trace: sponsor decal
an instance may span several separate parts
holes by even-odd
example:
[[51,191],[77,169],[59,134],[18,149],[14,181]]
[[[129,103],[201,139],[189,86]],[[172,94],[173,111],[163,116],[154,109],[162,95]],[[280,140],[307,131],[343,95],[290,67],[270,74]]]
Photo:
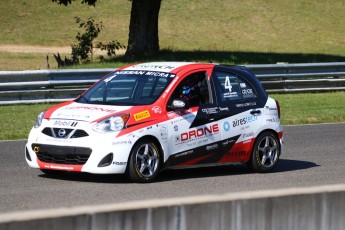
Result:
[[[132,67],[137,68],[148,69],[163,70],[171,70],[175,68],[176,68],[176,66],[167,64],[158,64],[145,63],[143,64],[139,64]],[[131,68],[130,66],[129,68]]]
[[70,139],[62,139],[58,138],[60,139],[54,138],[47,138],[43,140],[47,142],[60,143],[72,143],[72,140]]
[[189,110],[177,111],[171,111],[167,113],[168,118],[171,119],[172,119],[183,116],[179,121],[191,119],[195,117],[195,115],[191,113],[193,112],[190,108]]
[[208,114],[214,114],[218,113],[218,107],[215,107],[211,108],[206,108],[202,109],[202,112]]
[[166,142],[168,138],[167,126],[166,128],[165,124],[163,127],[163,124],[160,128],[160,134],[163,141]]
[[83,106],[73,106],[71,107],[65,107],[64,109],[68,110],[79,109],[83,109],[93,111],[97,111],[110,113],[114,113],[117,111],[115,110],[99,107]]
[[242,94],[245,95],[252,95],[253,94],[253,90],[251,89],[242,89]]
[[242,119],[237,119],[232,122],[233,123],[233,127],[241,126],[255,121],[258,119],[257,116],[247,116],[249,117],[240,118]]
[[179,78],[180,77],[176,76],[169,85],[165,91],[166,95],[167,94],[169,93],[171,89],[175,84]]
[[244,83],[240,83],[240,87],[242,88],[246,88],[246,84]]
[[241,107],[255,106],[256,104],[256,102],[250,102],[248,103],[236,104],[236,107],[240,108]]
[[223,129],[226,131],[229,131],[230,130],[230,126],[231,126],[229,122],[227,121],[225,121],[223,125]]
[[121,75],[143,75],[147,72],[146,71],[132,70],[133,71],[128,70],[125,70],[121,71],[117,71],[116,74]]
[[254,136],[254,132],[249,132],[251,133],[245,133],[241,136],[244,138],[253,137]]
[[107,82],[111,80],[117,75],[142,75],[151,76],[160,77],[164,77],[168,78],[168,77],[172,78],[176,76],[175,74],[172,74],[165,72],[147,71],[143,70],[121,70],[123,71],[118,71],[117,70],[116,75],[110,77],[104,80]]
[[271,122],[274,123],[280,121],[276,118],[269,118],[271,119],[266,119],[267,122]]
[[58,120],[54,122],[53,125],[56,126],[68,126],[77,127],[75,126],[79,123],[78,122],[72,121],[64,121]]
[[193,152],[193,150],[190,150],[185,152],[179,153],[173,156],[176,158],[183,156],[192,154]]
[[162,112],[162,110],[160,106],[154,106],[152,109],[153,112],[157,114],[157,113],[161,114]]
[[235,142],[235,140],[229,140],[229,139],[221,143],[222,145],[222,147],[224,147]]
[[207,127],[203,127],[198,129],[194,129],[187,132],[185,132],[176,137],[176,140],[177,142],[182,141],[180,142],[192,141],[201,138],[207,137],[211,135],[217,134],[219,133],[219,129],[218,124],[214,124]]
[[218,144],[214,144],[212,145],[206,146],[206,151],[208,151],[213,150],[218,148]]
[[238,97],[238,93],[236,92],[228,92],[223,94],[224,98]]
[[73,171],[74,169],[75,168],[71,166],[67,166],[53,165],[44,165],[44,168],[50,169],[63,170]]
[[127,162],[113,162],[114,165],[119,165],[124,166],[122,165],[127,165]]
[[178,129],[179,129],[177,125],[174,126],[174,131],[178,131]]
[[118,141],[112,142],[112,145],[117,145],[128,144],[132,144],[132,143],[129,139],[128,141],[126,140],[122,141]]
[[151,76],[162,77],[167,77],[165,78],[172,77],[176,76],[168,73],[157,72],[153,72],[147,71],[145,75]]
[[218,107],[219,109],[219,111],[229,111],[229,108],[227,107]]
[[229,152],[224,155],[227,157],[242,157],[246,155],[246,152],[244,151],[237,151],[233,152]]
[[139,121],[150,117],[150,114],[148,110],[147,110],[134,114],[134,119],[137,121]]
[[75,119],[86,118],[90,118],[90,116],[88,115],[72,114],[69,114],[59,113],[58,112],[57,117],[71,118]]
[[171,119],[181,116],[180,112],[178,111],[174,112],[176,111],[170,111],[172,112],[168,112],[167,115],[169,119]]

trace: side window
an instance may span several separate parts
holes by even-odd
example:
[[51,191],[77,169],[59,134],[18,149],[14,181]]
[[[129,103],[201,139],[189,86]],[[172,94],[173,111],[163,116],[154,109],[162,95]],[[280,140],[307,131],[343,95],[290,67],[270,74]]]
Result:
[[181,81],[174,91],[169,101],[171,103],[172,100],[178,98],[184,98],[188,100],[190,104],[191,107],[199,106],[201,105],[208,104],[210,99],[206,72],[202,71],[204,72],[200,72],[194,73],[186,77],[185,78],[185,79]]
[[215,81],[215,84],[217,88],[220,95],[220,99],[224,102],[256,97],[256,94],[253,87],[246,81],[239,76],[236,75],[231,73],[223,72],[216,72],[214,76],[213,77]]

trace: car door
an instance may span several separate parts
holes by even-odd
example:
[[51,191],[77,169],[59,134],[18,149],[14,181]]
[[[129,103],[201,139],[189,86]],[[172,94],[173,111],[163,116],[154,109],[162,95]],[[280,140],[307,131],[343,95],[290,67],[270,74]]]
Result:
[[219,123],[221,134],[221,141],[219,145],[219,151],[222,156],[219,160],[218,163],[233,162],[243,162],[249,159],[254,142],[260,128],[260,124],[262,123],[262,117],[264,102],[259,96],[255,86],[255,82],[251,81],[251,76],[245,75],[245,72],[237,71],[230,68],[215,68],[212,74],[212,83],[215,89],[219,112]]
[[[189,101],[190,107],[188,110],[174,110],[168,112],[169,123],[168,127],[169,139],[169,151],[171,155],[166,163],[166,166],[189,166],[199,164],[211,163],[215,162],[214,155],[218,148],[218,143],[221,137],[219,124],[218,123],[218,108],[213,99],[214,95],[211,88],[207,71],[196,71],[198,72],[189,73],[178,85],[174,90],[168,102],[168,104],[172,102],[174,98],[185,98]],[[192,93],[198,93],[195,95]],[[191,92],[193,90],[196,92]]]

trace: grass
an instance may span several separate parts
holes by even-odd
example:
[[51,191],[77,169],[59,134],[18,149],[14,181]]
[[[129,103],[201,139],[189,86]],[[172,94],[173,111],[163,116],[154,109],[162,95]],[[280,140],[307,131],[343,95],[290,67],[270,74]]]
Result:
[[[270,96],[279,101],[281,108],[281,115],[282,113],[281,121],[283,125],[306,124],[324,123],[345,122],[345,92],[331,92],[333,93],[297,94],[271,94]],[[39,104],[35,105],[0,106],[0,119],[3,125],[0,131],[0,140],[26,139],[30,130],[34,124],[38,113],[53,105],[49,104]]]
[[[192,53],[197,51],[204,55],[203,60],[209,60],[229,64],[239,64],[287,62],[293,63],[304,62],[316,62],[345,61],[345,27],[343,23],[343,12],[345,12],[345,0],[323,0],[307,1],[303,0],[281,1],[268,0],[259,2],[254,0],[241,1],[235,0],[201,0],[185,1],[181,0],[171,1],[167,0],[162,2],[159,19],[159,32],[160,46],[163,51],[157,58],[161,60],[189,60],[194,56],[193,60],[199,60],[198,55]],[[102,21],[105,27],[98,40],[105,42],[115,40],[127,45],[131,2],[126,0],[110,1],[98,1],[95,8],[80,4],[80,1],[74,1],[72,5],[66,7],[44,0],[27,1],[21,0],[0,1],[0,44],[6,44],[56,46],[69,46],[76,43],[75,36],[79,30],[74,20],[75,15],[85,19],[92,17],[97,21]],[[46,54],[39,56],[17,56],[11,63],[3,64],[7,54],[0,53],[0,70],[8,70],[34,68],[46,68]],[[28,67],[25,61],[29,58],[37,64]],[[122,60],[114,59],[110,65],[118,66],[117,62]],[[51,68],[55,62],[51,56]]]

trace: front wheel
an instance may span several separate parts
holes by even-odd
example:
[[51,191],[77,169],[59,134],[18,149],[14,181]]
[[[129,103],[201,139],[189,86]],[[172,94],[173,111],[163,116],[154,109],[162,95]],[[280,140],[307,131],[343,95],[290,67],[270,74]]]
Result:
[[156,143],[149,139],[143,139],[136,144],[131,151],[128,171],[128,175],[131,180],[135,182],[145,183],[146,182],[152,182],[156,177],[159,171],[160,167],[160,151]]
[[259,135],[255,142],[252,153],[252,156],[249,163],[252,169],[259,173],[266,173],[272,171],[272,170],[277,164],[280,154],[280,145],[279,140],[276,135],[275,135],[271,132],[266,131]]

